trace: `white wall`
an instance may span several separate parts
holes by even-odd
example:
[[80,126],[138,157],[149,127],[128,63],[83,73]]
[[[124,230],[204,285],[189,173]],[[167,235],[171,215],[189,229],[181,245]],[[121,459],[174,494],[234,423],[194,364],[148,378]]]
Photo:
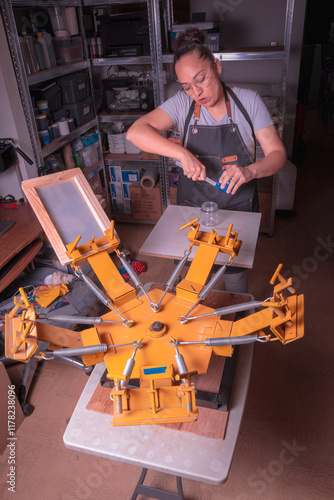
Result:
[[[223,48],[229,48],[234,47],[239,48],[259,46],[270,46],[271,42],[277,42],[279,46],[284,44],[284,35],[286,0],[213,0],[209,2],[205,0],[190,0],[190,12],[206,12],[206,21],[219,20],[222,26],[222,38]],[[287,77],[287,105],[286,120],[283,139],[290,158],[292,152],[299,74],[300,61],[302,47],[306,0],[295,0],[291,46],[291,54]],[[227,83],[250,84],[281,84],[281,61],[247,61],[233,62],[223,61],[223,77]]]
[[[9,138],[13,140],[16,145],[32,159],[34,159],[33,152],[20,97],[15,75],[4,28],[1,16],[0,18],[0,45],[1,49],[0,56],[0,89],[1,103],[0,126],[0,138]],[[18,156],[19,164],[18,173],[14,166],[0,174],[0,195],[5,196],[10,193],[17,198],[22,198],[22,193],[20,186],[20,178],[25,179],[37,176],[37,170],[34,164],[31,166],[23,160],[22,156]]]

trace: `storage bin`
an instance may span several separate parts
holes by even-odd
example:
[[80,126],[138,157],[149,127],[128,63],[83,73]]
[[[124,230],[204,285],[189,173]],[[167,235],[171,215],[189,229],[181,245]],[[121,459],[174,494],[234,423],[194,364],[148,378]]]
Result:
[[108,134],[108,141],[109,149],[110,153],[119,154],[124,154],[125,152],[125,133],[121,133],[119,134]]
[[43,100],[48,100],[48,107],[50,114],[60,110],[62,106],[62,101],[61,88],[55,81],[50,84],[46,84],[44,83],[39,85],[31,86],[30,91],[31,96],[35,98],[36,101]]
[[69,117],[69,113],[67,109],[63,108],[61,108],[61,109],[53,113],[52,114],[52,119],[54,123],[55,123],[62,120],[63,119],[65,119]]
[[65,109],[70,113],[70,117],[74,119],[75,126],[78,127],[82,125],[90,120],[94,118],[94,113],[93,98],[89,97],[77,103],[69,104],[65,104]]
[[125,152],[128,154],[138,154],[142,151],[140,149],[135,146],[129,141],[125,138]]
[[91,92],[89,80],[89,74],[82,72],[76,73],[65,76],[57,80],[57,83],[62,90],[62,96],[63,104],[70,104],[79,102],[85,99],[91,95]]
[[83,59],[83,42],[81,36],[77,36],[73,37],[57,37],[52,40],[54,48],[57,64],[60,65],[71,63]]

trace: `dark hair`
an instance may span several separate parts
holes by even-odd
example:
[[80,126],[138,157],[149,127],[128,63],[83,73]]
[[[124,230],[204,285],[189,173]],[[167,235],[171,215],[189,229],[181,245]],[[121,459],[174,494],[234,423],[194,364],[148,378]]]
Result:
[[205,42],[205,37],[203,33],[197,28],[189,28],[176,38],[174,50],[174,69],[177,62],[185,55],[194,51],[197,51],[199,58],[206,59],[210,60],[211,62],[215,62],[215,57],[204,42]]

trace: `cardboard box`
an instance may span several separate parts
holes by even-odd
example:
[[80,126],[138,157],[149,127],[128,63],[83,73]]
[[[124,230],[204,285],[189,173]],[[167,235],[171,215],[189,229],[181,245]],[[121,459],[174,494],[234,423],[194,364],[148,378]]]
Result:
[[124,206],[123,199],[112,198],[112,210],[114,214],[123,214],[124,212]]
[[175,187],[170,187],[170,204],[173,205],[177,205],[177,188]]
[[151,189],[147,190],[143,189],[139,184],[131,184],[130,188],[133,216],[135,220],[157,220],[161,217],[162,213],[162,202],[161,197],[160,184]]
[[122,182],[122,171],[121,166],[109,166],[110,178],[111,182]]
[[93,190],[95,194],[102,194],[103,192],[103,187],[101,182],[100,173],[97,173],[88,181]]
[[125,169],[123,167],[122,172],[122,182],[125,183],[139,183],[140,179],[140,173],[141,169],[139,168]]
[[123,199],[125,200],[129,200],[131,199],[130,190],[130,183],[122,183],[123,193]]
[[128,215],[132,215],[133,214],[132,205],[131,199],[124,199],[123,202],[124,209],[124,213]]
[[123,187],[121,182],[111,182],[110,185],[110,189],[111,197],[114,199],[118,199],[122,201],[123,199]]

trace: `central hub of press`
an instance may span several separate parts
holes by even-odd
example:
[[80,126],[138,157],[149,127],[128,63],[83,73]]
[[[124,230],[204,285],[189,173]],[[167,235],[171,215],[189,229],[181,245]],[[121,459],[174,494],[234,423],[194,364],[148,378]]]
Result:
[[167,328],[166,325],[158,321],[154,321],[149,327],[147,333],[150,336],[154,338],[159,338],[163,337],[166,333],[167,332]]

